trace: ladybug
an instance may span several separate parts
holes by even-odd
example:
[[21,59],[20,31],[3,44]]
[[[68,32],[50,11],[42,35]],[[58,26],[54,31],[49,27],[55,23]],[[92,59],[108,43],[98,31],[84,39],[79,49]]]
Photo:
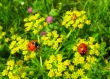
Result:
[[39,48],[39,46],[38,42],[37,42],[33,40],[28,43],[28,47],[29,51],[34,51]]
[[77,48],[78,52],[82,55],[85,55],[87,52],[87,45],[85,43],[81,43]]

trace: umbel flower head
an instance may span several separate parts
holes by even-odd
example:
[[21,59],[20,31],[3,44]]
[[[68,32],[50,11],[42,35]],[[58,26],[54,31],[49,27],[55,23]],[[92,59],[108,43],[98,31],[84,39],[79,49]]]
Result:
[[87,19],[86,12],[84,11],[79,11],[76,10],[72,11],[67,11],[64,16],[63,18],[62,25],[66,27],[67,28],[73,28],[71,29],[80,28],[84,28],[82,27],[86,24],[89,25],[90,24],[90,20]]
[[35,35],[39,33],[47,24],[47,22],[45,22],[45,18],[40,16],[40,14],[38,13],[34,15],[31,15],[23,20],[27,23],[24,24],[25,30],[25,32],[30,32],[31,34],[31,32]]

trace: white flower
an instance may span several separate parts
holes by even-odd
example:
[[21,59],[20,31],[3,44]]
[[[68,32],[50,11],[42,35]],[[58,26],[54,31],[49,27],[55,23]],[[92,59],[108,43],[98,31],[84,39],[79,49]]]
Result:
[[24,2],[21,2],[21,5],[24,5]]

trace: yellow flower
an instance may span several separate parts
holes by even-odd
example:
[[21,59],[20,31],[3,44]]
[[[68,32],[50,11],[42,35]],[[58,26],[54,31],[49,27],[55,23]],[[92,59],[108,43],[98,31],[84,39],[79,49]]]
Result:
[[51,62],[47,60],[45,60],[44,64],[46,67],[48,63],[49,65]]
[[61,75],[62,77],[62,73],[60,72],[56,72],[56,74],[55,72],[56,76],[60,77]]
[[29,22],[30,21],[38,19],[33,15],[32,14],[29,18]]
[[78,58],[82,56],[77,52],[75,52],[75,58]]
[[30,76],[31,75],[34,75],[34,71],[29,71]]
[[58,35],[56,30],[52,31],[53,36],[56,38],[59,36],[60,35]]
[[55,29],[53,32],[52,30],[52,33],[53,35],[58,33],[57,32]]
[[47,35],[49,37],[53,36],[52,35],[51,32],[48,32]]
[[14,67],[12,66],[8,68],[10,69],[8,70],[13,70]]
[[66,68],[66,66],[62,65],[64,64],[60,62],[60,63],[57,64],[58,70],[60,72],[64,71]]
[[86,20],[86,22],[84,22],[88,25],[92,24],[91,23],[91,21],[90,20]]
[[66,14],[67,16],[69,14],[70,16],[71,12],[72,11],[67,11]]
[[73,46],[72,50],[75,51],[77,51],[77,46]]
[[36,53],[35,52],[31,52],[30,54],[30,58],[35,58],[36,57]]
[[22,54],[25,55],[29,52],[27,51],[23,51]]
[[65,77],[67,79],[69,79],[71,77],[71,73],[70,75],[67,71],[65,73],[64,71]]
[[90,79],[86,76],[84,76],[80,79]]
[[25,72],[21,74],[21,78],[25,78],[27,73]]
[[59,38],[58,37],[57,42],[61,43],[63,39],[61,38]]
[[26,55],[24,55],[24,60],[27,61],[30,59],[30,56]]
[[8,74],[8,77],[11,79],[12,79],[13,75],[14,74],[10,71]]
[[82,15],[86,13],[86,12],[82,10],[83,11],[80,11]]
[[[68,11],[66,12],[64,18],[63,16],[63,20],[62,25],[63,25],[67,28],[69,28],[70,27],[71,29],[71,25],[72,25],[74,29],[78,27],[81,28],[83,28],[84,24],[88,24],[89,26],[90,22],[89,20],[88,20],[86,15],[84,14],[87,12],[83,11],[79,11],[75,10],[76,11]],[[75,14],[75,19],[74,17]]]
[[24,26],[27,27],[31,27],[33,24],[33,22],[27,22],[27,24],[26,22]]
[[70,71],[74,71],[74,65],[69,65],[69,69]]
[[100,46],[97,42],[95,45],[95,49],[99,49]]
[[76,79],[78,79],[78,75],[77,72],[73,72],[73,75],[72,73],[71,78]]
[[24,18],[24,21],[27,22],[28,20],[28,18]]
[[78,75],[80,76],[84,76],[84,70],[82,69],[78,69],[77,72]]
[[79,57],[79,61],[77,61],[81,64],[84,64],[84,57]]
[[49,24],[46,22],[45,21],[43,25],[46,26]]
[[9,75],[8,74],[8,70],[4,69],[6,70],[3,70],[2,75],[3,76]]
[[73,62],[75,64],[73,65],[78,65],[79,64],[78,60],[79,62],[78,58],[74,58]]
[[36,16],[34,17],[39,18],[40,16],[40,14],[38,13],[34,15]]
[[83,28],[84,24],[79,24],[78,26],[79,28]]
[[49,77],[54,77],[55,75],[54,71],[52,70],[54,69],[51,69],[48,74]]
[[97,50],[94,51],[94,52],[96,56],[99,56],[100,52]]
[[75,13],[77,17],[80,17],[81,15],[82,14],[78,11],[75,12]]
[[48,46],[51,46],[52,45],[52,41],[51,40],[47,40],[46,42]]
[[14,76],[13,79],[21,79],[20,76]]
[[36,35],[38,32],[38,30],[33,30],[34,35]]
[[10,66],[6,66],[8,67],[5,69],[10,70]]
[[57,61],[60,62],[62,61],[62,55],[61,54],[57,54]]
[[93,55],[94,54],[94,50],[91,49],[89,52],[90,55]]
[[89,62],[91,62],[91,56],[90,55],[86,57],[86,61]]
[[2,35],[0,36],[5,36],[6,34],[6,32],[2,32]]
[[13,49],[11,48],[15,47],[16,41],[12,41],[10,45],[9,44],[9,49]]
[[95,45],[89,45],[89,46],[93,51],[95,49]]
[[56,59],[54,55],[51,55],[49,59],[50,64],[51,63],[55,61],[56,61]]
[[92,64],[94,64],[96,60],[96,58],[92,56],[88,56],[86,59],[88,63],[89,62]]
[[19,48],[16,47],[16,48],[11,49],[11,52],[9,53],[14,54],[18,51],[19,51]]
[[51,47],[56,50],[58,47],[58,43],[56,43]]
[[84,14],[82,17],[83,20],[86,20],[87,18],[86,14],[85,16]]
[[89,70],[91,67],[92,66],[88,63],[85,63],[84,65],[84,69],[85,69]]
[[8,42],[11,40],[9,38],[5,38],[5,41]]
[[84,64],[84,58],[82,57],[76,57],[76,55],[73,61],[74,64],[76,65],[80,64]]
[[65,60],[63,63],[64,66],[69,66],[70,62],[70,60]]
[[23,60],[19,60],[19,62],[18,60],[16,64],[18,65],[22,65],[23,64]]
[[89,37],[89,44],[94,44],[92,43],[96,40],[92,37]]
[[94,64],[96,60],[96,58],[92,56],[91,59],[91,63]]
[[14,66],[15,62],[14,60],[9,60],[7,63],[8,66]]
[[52,67],[52,63],[51,65],[49,61],[45,61],[45,65],[47,70],[50,70]]

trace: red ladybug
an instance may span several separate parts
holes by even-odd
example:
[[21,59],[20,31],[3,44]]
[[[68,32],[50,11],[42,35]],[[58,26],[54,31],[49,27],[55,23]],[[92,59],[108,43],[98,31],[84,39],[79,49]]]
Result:
[[78,46],[77,50],[78,48],[78,52],[82,55],[85,55],[87,52],[87,45],[83,43],[82,43]]
[[34,51],[39,48],[39,44],[35,41],[33,40],[28,43],[28,48],[30,51]]

